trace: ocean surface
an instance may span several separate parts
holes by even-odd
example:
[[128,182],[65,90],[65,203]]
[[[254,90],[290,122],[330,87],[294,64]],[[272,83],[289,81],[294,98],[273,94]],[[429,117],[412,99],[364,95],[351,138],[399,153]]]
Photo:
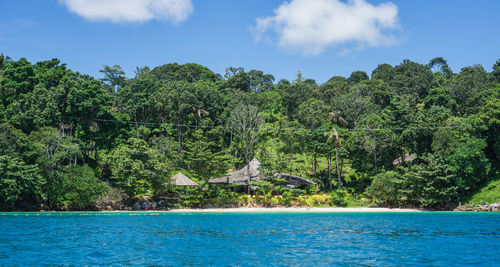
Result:
[[420,265],[445,266],[468,265],[500,266],[500,213],[205,213],[58,213],[0,213],[0,265],[32,266],[37,265],[201,265],[219,266],[236,265],[278,266],[297,265],[315,266],[336,265]]

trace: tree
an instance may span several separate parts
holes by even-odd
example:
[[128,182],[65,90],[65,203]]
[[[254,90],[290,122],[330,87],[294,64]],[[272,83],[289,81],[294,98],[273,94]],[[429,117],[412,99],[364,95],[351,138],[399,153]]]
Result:
[[130,80],[128,84],[119,91],[117,95],[118,105],[119,110],[128,114],[129,114],[131,120],[137,124],[142,125],[146,122],[152,121],[157,119],[157,116],[155,116],[154,99],[153,95],[160,89],[160,83],[152,76],[147,76],[143,78],[137,78]]
[[110,114],[112,103],[112,97],[104,91],[100,82],[87,75],[81,75],[77,73],[68,73],[62,80],[60,85],[67,93],[64,105],[63,120],[64,124],[75,126],[72,130],[74,136],[83,141],[83,154],[87,163],[95,167],[98,160],[98,151],[111,143],[108,138],[113,135],[114,129],[113,125],[108,122],[116,119]]
[[471,138],[458,145],[454,153],[450,156],[448,158],[453,171],[457,178],[458,191],[463,194],[475,188],[476,185],[486,180],[491,165],[489,163],[483,150],[488,146],[484,140],[475,138]]
[[283,99],[283,103],[285,110],[285,115],[291,118],[296,118],[297,116],[298,107],[306,100],[312,96],[317,89],[317,84],[304,81],[299,81],[301,82],[296,82],[288,86],[282,86]]
[[493,67],[492,75],[493,75],[494,80],[498,83],[500,83],[500,59],[498,60],[497,60]]
[[431,155],[422,156],[422,160],[426,163],[411,166],[403,175],[404,183],[401,192],[402,196],[407,204],[415,205],[426,208],[437,207],[442,207],[447,204],[457,202],[459,195],[459,189],[457,183],[456,177],[450,167],[444,159]]
[[411,97],[413,101],[413,103],[417,103],[426,97],[429,91],[434,85],[434,77],[432,73],[428,67],[408,60],[404,60],[401,64],[394,68],[395,77],[390,81],[390,85],[395,88],[396,88],[399,94],[407,95]]
[[[245,157],[247,163],[253,158],[254,148],[256,143],[258,139],[259,128],[262,126],[263,120],[258,111],[257,107],[250,105],[240,104],[239,106],[235,107],[231,115],[231,127],[239,141],[240,145],[240,149]],[[248,181],[248,185],[250,184],[251,180],[251,175],[249,169],[249,164],[247,164]],[[248,186],[248,194],[250,192],[250,186]]]
[[66,166],[57,172],[56,178],[49,185],[49,190],[52,202],[63,204],[66,208],[85,209],[90,207],[95,204],[96,201],[107,192],[107,186],[99,181],[97,177],[95,177],[94,171],[87,165],[79,166],[81,165],[73,165],[69,166]]
[[5,106],[6,106],[12,102],[20,95],[32,91],[34,87],[37,82],[34,68],[31,63],[24,58],[22,58],[18,61],[7,61],[7,63],[2,63],[4,65],[0,82],[0,99]]
[[335,76],[330,78],[327,82],[321,85],[316,91],[316,98],[317,98],[332,106],[336,103],[337,99],[343,95],[348,93],[350,88],[349,84],[344,77]]
[[387,64],[380,64],[382,65],[378,65],[377,68],[372,71],[371,79],[373,80],[380,79],[378,80],[382,80],[385,82],[391,82],[395,75],[395,71],[393,67],[391,65]]
[[[335,152],[335,158],[337,174],[338,182],[338,187],[341,187],[342,185],[341,171],[339,167],[339,149],[341,144],[341,140],[337,131],[337,129],[333,128],[332,128],[330,132],[326,132],[327,137],[327,144],[334,148]],[[331,157],[328,157],[329,162],[328,163],[329,171],[328,169],[329,174],[330,186],[330,190],[332,189],[331,186]]]
[[429,92],[428,96],[424,99],[424,103],[426,108],[430,108],[433,106],[441,106],[447,108],[451,110],[456,110],[456,104],[455,100],[452,99],[450,94],[451,94],[450,90],[447,88],[434,88],[429,91]]
[[444,75],[449,78],[450,77],[454,74],[453,73],[451,69],[449,67],[446,60],[444,58],[440,57],[436,57],[431,60],[430,61],[428,65],[430,69],[433,73],[440,73]]
[[327,108],[325,104],[321,101],[313,98],[309,98],[309,99],[305,101],[298,107],[298,111],[297,113],[299,122],[300,122],[308,128],[313,129],[318,127],[325,122],[328,116]]
[[185,161],[188,169],[192,170],[202,177],[208,178],[223,174],[228,168],[228,151],[225,149],[221,149],[220,144],[221,140],[216,138],[217,135],[221,136],[222,132],[220,128],[215,128],[205,131],[200,128],[192,133],[191,137],[185,144],[186,149],[185,151]]
[[33,91],[22,95],[10,105],[9,113],[11,123],[25,132],[29,134],[33,130],[46,126],[55,127],[59,127],[61,119],[61,112],[59,109],[59,105],[58,100],[64,92],[55,88],[48,89],[41,85],[36,85]]
[[479,120],[481,124],[486,125],[486,129],[484,131],[484,136],[486,136],[486,140],[488,145],[486,150],[489,155],[490,160],[496,168],[496,169],[500,168],[500,125],[500,98],[496,97],[491,97],[483,106],[479,115]]
[[354,84],[358,83],[362,81],[369,80],[369,77],[366,72],[362,71],[356,71],[352,73],[351,74],[349,78],[347,78],[347,82],[350,84]]
[[457,104],[461,109],[457,114],[464,115],[477,112],[480,106],[481,101],[477,98],[484,89],[485,91],[485,86],[487,83],[488,77],[486,72],[481,65],[473,65],[475,66],[467,67],[463,68],[460,73],[456,75],[451,83],[451,97],[455,100]]
[[379,107],[371,101],[370,97],[360,95],[354,88],[352,91],[346,94],[343,94],[336,98],[332,104],[332,108],[338,116],[343,117],[345,121],[347,126],[354,128],[358,126],[358,122],[364,115],[376,113]]
[[125,72],[123,70],[119,65],[115,65],[111,67],[107,65],[104,65],[104,69],[98,71],[104,74],[104,78],[100,79],[107,85],[107,91],[112,95],[119,91],[125,84],[126,82]]
[[326,153],[328,151],[328,147],[327,140],[328,136],[327,132],[333,127],[330,123],[324,123],[319,128],[309,131],[306,137],[308,147],[309,151],[313,151],[313,164],[314,176],[317,177],[317,172],[318,162],[317,160],[318,154]]
[[379,169],[383,167],[387,168],[392,166],[392,160],[395,158],[394,155],[399,155],[399,149],[397,146],[397,137],[391,129],[386,129],[386,124],[380,116],[373,114],[364,117],[360,123],[360,130],[354,131],[349,141],[349,145],[353,158],[353,162],[365,172],[370,170],[376,173]]
[[0,154],[0,210],[8,204],[14,207],[14,204],[22,202],[29,202],[33,203],[41,199],[43,195],[42,188],[45,182],[40,174],[37,166],[27,164],[19,158]]
[[383,200],[385,205],[389,204],[391,205],[400,204],[400,193],[403,187],[404,180],[398,172],[392,171],[387,171],[389,172],[380,173],[374,176],[372,183],[367,190],[371,195],[379,199]]
[[83,156],[77,140],[70,137],[63,137],[59,134],[59,130],[51,127],[44,127],[36,131],[32,132],[29,137],[29,138],[36,150],[37,156],[37,163],[41,166],[44,173],[49,179],[52,175],[52,172],[58,169],[60,166],[65,165],[78,164],[78,160]]
[[364,97],[369,97],[374,104],[378,105],[383,108],[390,104],[391,97],[395,94],[394,89],[385,82],[381,80],[365,80],[367,81],[362,81],[355,85],[351,88],[351,92],[356,92],[359,96]]
[[174,82],[180,82],[182,81],[190,83],[200,81],[214,82],[221,79],[208,68],[204,66],[194,63],[188,63],[181,65],[174,63],[169,64],[165,64],[154,68],[151,72],[152,75],[156,77],[159,81],[163,83]]
[[110,153],[104,156],[105,168],[109,168],[111,173],[109,179],[111,184],[119,188],[130,197],[148,192],[146,190],[152,190],[156,198],[163,189],[166,182],[174,166],[173,162],[161,151],[150,147],[146,141],[135,138],[130,138],[126,144],[122,144],[110,151]]

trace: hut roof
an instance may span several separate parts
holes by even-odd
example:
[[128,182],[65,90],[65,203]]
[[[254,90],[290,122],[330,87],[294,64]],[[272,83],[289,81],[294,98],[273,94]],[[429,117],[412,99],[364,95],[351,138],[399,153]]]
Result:
[[407,154],[403,156],[398,158],[393,161],[393,165],[395,166],[403,164],[404,165],[412,162],[417,159],[417,157],[413,155],[411,155]]
[[171,178],[172,184],[172,185],[179,186],[199,186],[198,184],[189,178],[185,175],[181,173],[178,173]]
[[301,177],[292,175],[290,174],[283,173],[279,173],[278,176],[285,179],[288,185],[295,185],[293,186],[300,185],[314,185],[317,184],[313,181],[306,178]]
[[246,166],[239,170],[229,174],[229,175],[217,178],[211,178],[208,182],[212,184],[237,184],[244,185],[248,184],[248,176],[247,167],[249,167],[250,176],[252,181],[257,181],[261,179],[259,172],[259,169],[261,165],[260,161],[255,158],[253,158]]

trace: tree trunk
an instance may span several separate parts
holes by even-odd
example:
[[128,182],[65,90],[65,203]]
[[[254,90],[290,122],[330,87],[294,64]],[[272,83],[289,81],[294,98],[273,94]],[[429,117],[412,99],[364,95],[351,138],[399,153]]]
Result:
[[328,182],[330,191],[332,190],[331,175],[331,154],[329,154],[328,157]]
[[182,139],[181,134],[182,134],[180,126],[177,126],[178,143],[179,145],[179,152],[183,151],[182,150]]
[[336,166],[338,178],[338,183],[339,183],[338,187],[341,187],[342,184],[341,179],[341,173],[339,168],[338,155],[338,148],[335,149],[336,156],[335,154],[336,160]]
[[314,168],[314,175],[316,179],[317,177],[317,152],[315,149],[314,154],[314,162],[313,160]]
[[94,140],[93,145],[94,152],[94,156],[96,163],[98,160],[98,153],[96,143]]
[[246,141],[245,152],[245,156],[247,160],[247,172],[248,178],[247,185],[248,183],[247,193],[250,194],[251,192],[250,184],[251,182],[250,165],[249,157],[250,153],[249,142],[248,137]]
[[251,180],[250,167],[249,162],[247,165],[247,169],[248,181],[247,194],[250,194],[251,193],[250,184]]

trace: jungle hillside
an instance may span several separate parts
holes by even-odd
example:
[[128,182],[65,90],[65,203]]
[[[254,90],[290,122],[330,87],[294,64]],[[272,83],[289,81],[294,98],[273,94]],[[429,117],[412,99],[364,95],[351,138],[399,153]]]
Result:
[[[3,54],[0,58],[0,210],[91,209],[101,200],[125,201],[145,197],[177,207],[197,207],[220,206],[257,200],[261,205],[374,205],[395,207],[447,208],[475,198],[470,195],[488,185],[496,185],[500,175],[500,60],[493,66],[472,65],[454,73],[443,58],[435,58],[423,64],[404,59],[399,65],[380,64],[370,73],[355,71],[348,77],[334,76],[321,84],[298,73],[295,80],[275,80],[275,76],[261,71],[230,67],[222,75],[196,63],[178,64],[172,63],[154,67],[138,67],[135,72],[127,75],[119,65],[103,66],[100,79],[69,69],[57,59],[33,63],[24,58],[16,61]],[[248,192],[237,192],[233,186],[208,184],[209,179],[223,176],[248,164],[254,157],[261,162],[260,172],[266,179],[252,183]],[[299,188],[285,187],[281,179],[274,176],[277,171],[313,180],[316,185]],[[180,188],[170,185],[171,177],[181,172],[200,185],[194,188]],[[500,196],[489,195],[481,199],[498,200]]]

